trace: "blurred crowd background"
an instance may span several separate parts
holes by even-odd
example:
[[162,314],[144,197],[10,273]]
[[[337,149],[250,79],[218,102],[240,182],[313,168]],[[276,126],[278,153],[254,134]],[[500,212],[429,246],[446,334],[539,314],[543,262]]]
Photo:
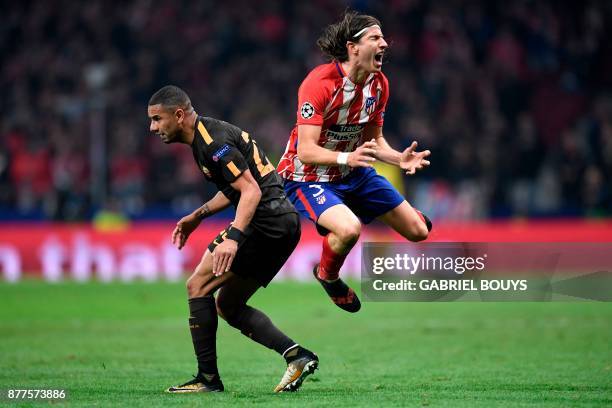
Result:
[[150,133],[146,110],[149,96],[161,86],[173,83],[188,91],[199,114],[225,119],[252,133],[276,165],[296,118],[298,86],[310,69],[324,61],[315,43],[323,27],[337,20],[347,6],[379,17],[391,46],[383,69],[390,82],[391,95],[386,113],[384,132],[393,147],[404,148],[413,140],[432,151],[432,167],[414,176],[401,178],[407,198],[433,218],[458,220],[506,217],[599,217],[612,215],[612,3],[608,1],[443,0],[339,1],[130,1],[112,2],[97,0],[82,2],[48,0],[5,3],[0,34],[0,219],[89,220],[103,210],[133,219],[174,218],[194,209],[215,189],[205,183],[185,145],[167,146]]

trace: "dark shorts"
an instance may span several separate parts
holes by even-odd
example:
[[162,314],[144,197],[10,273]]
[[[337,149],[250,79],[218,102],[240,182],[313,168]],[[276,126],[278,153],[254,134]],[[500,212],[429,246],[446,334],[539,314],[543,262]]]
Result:
[[[294,212],[254,220],[244,232],[247,237],[239,246],[230,270],[241,277],[256,279],[264,288],[273,279],[285,263],[299,242],[301,234],[299,215]],[[228,226],[218,234],[208,247],[211,253],[224,240]]]
[[[360,167],[353,170],[348,176],[337,182],[298,182],[286,180],[284,186],[288,197],[301,214],[316,223],[321,214],[329,208],[339,204],[344,204],[352,210],[361,220],[365,224],[395,208],[404,201],[404,197],[391,185],[387,179],[377,174],[373,168],[366,168]],[[317,225],[318,232],[322,235],[326,235],[329,231]]]

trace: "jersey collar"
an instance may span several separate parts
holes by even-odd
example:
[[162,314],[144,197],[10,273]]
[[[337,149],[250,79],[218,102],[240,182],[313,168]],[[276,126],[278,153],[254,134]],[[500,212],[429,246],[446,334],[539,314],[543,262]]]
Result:
[[374,73],[369,74],[365,81],[361,84],[357,84],[353,83],[343,69],[341,64],[337,61],[335,61],[336,68],[340,76],[340,77],[344,78],[347,82],[355,87],[362,87],[366,85],[371,81],[372,81],[375,75]]

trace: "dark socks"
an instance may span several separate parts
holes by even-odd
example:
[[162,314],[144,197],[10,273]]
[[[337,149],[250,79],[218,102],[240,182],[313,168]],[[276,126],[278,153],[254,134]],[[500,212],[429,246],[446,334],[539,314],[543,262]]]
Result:
[[292,347],[291,347],[283,353],[283,357],[284,357],[287,363],[289,363],[294,360],[300,357],[301,357],[302,352],[303,348],[296,344]]
[[228,324],[242,332],[242,334],[282,355],[290,348],[297,344],[279,330],[266,315],[262,312],[249,306],[245,305],[227,319]]
[[216,359],[216,333],[218,324],[218,320],[214,297],[211,295],[202,297],[189,299],[189,306],[190,312],[189,323],[191,335],[198,364],[198,369],[199,375],[203,376],[209,382],[219,378]]

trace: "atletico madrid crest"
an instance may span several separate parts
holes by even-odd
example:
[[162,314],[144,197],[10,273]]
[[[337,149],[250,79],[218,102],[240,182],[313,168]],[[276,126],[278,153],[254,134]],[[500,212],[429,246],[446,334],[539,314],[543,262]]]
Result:
[[366,111],[369,115],[373,113],[375,109],[377,99],[378,98],[374,96],[372,97],[368,97],[365,102],[365,109]]

